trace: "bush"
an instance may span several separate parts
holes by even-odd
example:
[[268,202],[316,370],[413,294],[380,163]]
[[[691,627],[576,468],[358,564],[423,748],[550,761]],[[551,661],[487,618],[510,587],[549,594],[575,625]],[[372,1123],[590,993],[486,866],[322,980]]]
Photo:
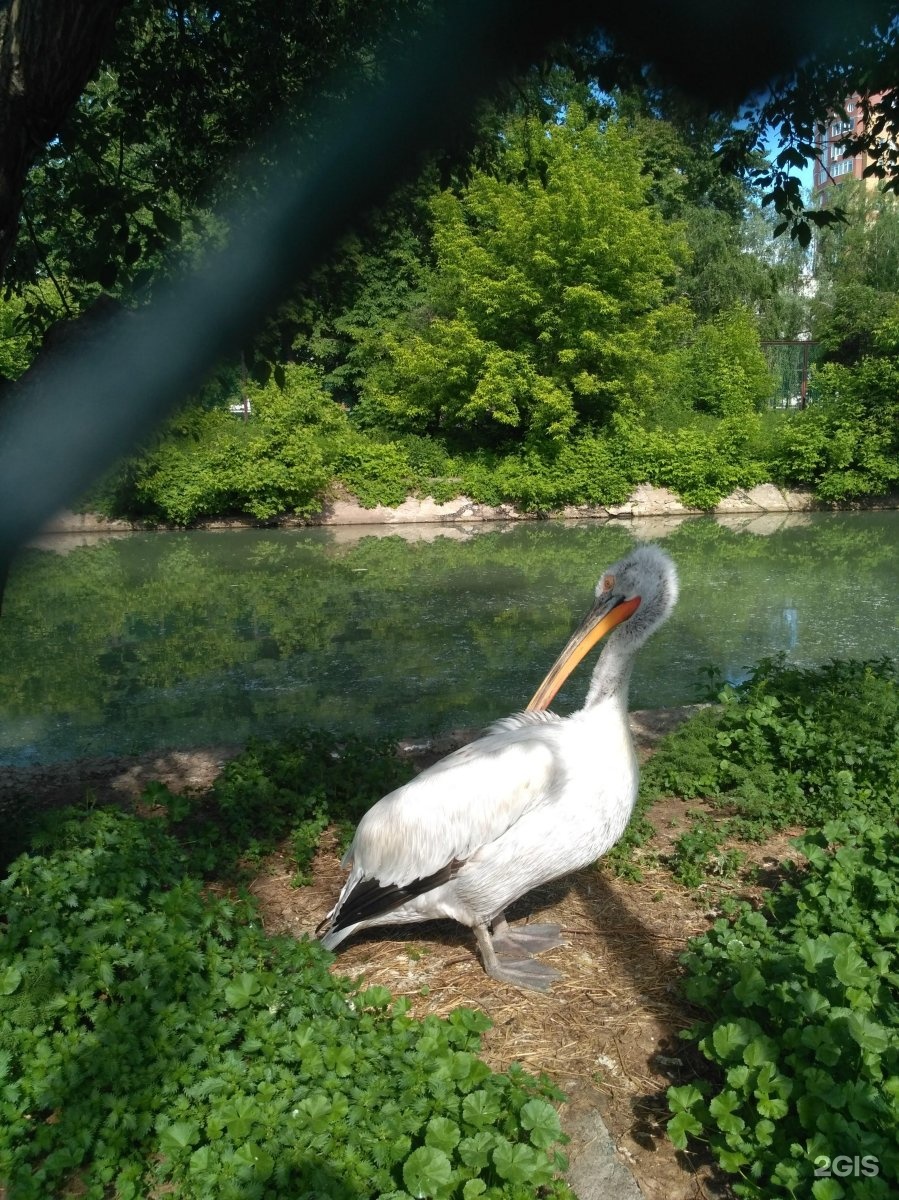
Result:
[[709,797],[766,832],[793,824],[820,824],[856,806],[884,820],[893,810],[893,798],[899,791],[899,757],[896,753],[896,730],[899,719],[899,686],[894,662],[836,661],[814,670],[788,666],[781,657],[760,662],[749,682],[720,692],[721,710],[706,710],[669,737],[643,770],[644,790],[653,794],[675,793],[686,799]]
[[693,410],[719,417],[737,418],[746,417],[763,410],[772,392],[773,381],[760,347],[756,322],[746,310],[738,307],[722,314],[715,320],[699,326],[691,343],[685,348],[672,353],[671,374],[669,385],[672,397],[685,412]]
[[881,324],[875,339],[876,352],[851,367],[828,364],[816,370],[815,378],[818,400],[804,411],[792,415],[783,428],[773,467],[775,478],[812,485],[820,499],[836,502],[866,495],[883,495],[899,482],[899,317]]
[[169,421],[158,444],[137,460],[131,460],[119,478],[119,504],[131,502],[141,516],[186,525],[203,516],[240,512],[265,520],[289,511],[306,516],[321,509],[321,496],[334,475],[326,454],[326,439],[348,431],[346,416],[321,388],[317,375],[310,368],[288,366],[283,390],[273,380],[263,388],[251,386],[249,392],[253,415],[248,422],[219,408],[190,408]]
[[719,920],[708,934],[692,940],[683,961],[687,972],[683,990],[689,1000],[716,1014],[687,1034],[722,1072],[721,1081],[669,1088],[669,1132],[676,1146],[684,1149],[690,1136],[706,1140],[722,1167],[738,1179],[732,1186],[737,1195],[758,1200],[804,1195],[820,1200],[887,1200],[899,1175],[899,847],[897,831],[858,814],[799,840],[809,866],[796,883],[780,887],[764,914],[741,905],[733,921]]
[[634,483],[647,482],[673,490],[686,505],[703,509],[711,508],[724,496],[739,487],[751,487],[767,479],[767,470],[763,462],[755,456],[755,443],[760,435],[756,416],[720,420],[698,417],[674,430],[647,429],[632,420],[616,422],[614,448]]

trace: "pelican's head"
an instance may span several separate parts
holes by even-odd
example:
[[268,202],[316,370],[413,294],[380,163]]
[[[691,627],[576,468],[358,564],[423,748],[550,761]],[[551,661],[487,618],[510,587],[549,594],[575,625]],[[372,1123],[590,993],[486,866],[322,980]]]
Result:
[[619,647],[633,654],[670,615],[678,596],[678,576],[672,560],[656,545],[642,545],[608,568],[597,583],[594,604],[565,647],[529,704],[527,710],[545,709],[573,670],[602,637],[614,630],[614,638]]

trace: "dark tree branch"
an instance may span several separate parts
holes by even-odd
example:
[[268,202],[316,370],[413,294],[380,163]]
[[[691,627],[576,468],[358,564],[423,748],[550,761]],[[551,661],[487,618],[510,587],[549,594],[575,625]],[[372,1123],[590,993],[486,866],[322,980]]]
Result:
[[16,239],[24,181],[30,165],[47,142],[57,134],[63,121],[95,70],[126,0],[14,0],[0,8],[0,274]]
[[74,316],[66,296],[52,268],[41,244],[38,239],[31,220],[23,205],[21,215],[30,239],[36,253],[59,297],[67,316],[70,318]]

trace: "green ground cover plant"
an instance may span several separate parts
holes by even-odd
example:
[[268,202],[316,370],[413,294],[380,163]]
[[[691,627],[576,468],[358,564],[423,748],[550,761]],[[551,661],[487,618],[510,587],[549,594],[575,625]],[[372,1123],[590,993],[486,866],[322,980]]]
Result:
[[817,826],[857,808],[884,821],[892,817],[899,788],[899,689],[894,661],[834,661],[814,670],[789,665],[781,657],[760,662],[751,679],[737,687],[727,687],[718,693],[719,707],[706,709],[665,740],[642,773],[641,811],[662,794],[712,801],[722,816],[696,824],[677,841],[671,865],[678,880],[694,887],[711,872],[732,874],[737,865],[731,851],[721,851],[721,843],[729,838],[759,840],[790,825]]
[[[441,1198],[570,1196],[557,1174],[565,1165],[555,1089],[517,1069],[494,1075],[476,1055],[487,1018],[468,1009],[419,1022],[383,988],[366,989],[327,973],[332,958],[315,943],[266,936],[249,900],[213,897],[190,867],[198,848],[180,846],[165,815],[141,818],[112,810],[55,814],[0,885],[0,1178],[16,1200],[42,1200],[72,1192],[97,1200],[114,1193],[121,1200],[169,1192],[178,1197],[279,1200],[286,1196],[410,1200],[413,1196]],[[226,792],[233,799],[258,776],[253,757],[230,777]]]
[[787,881],[769,896],[761,910],[725,901],[726,917],[688,945],[682,989],[687,999],[711,1014],[685,1033],[717,1069],[713,1077],[669,1089],[670,1135],[680,1149],[692,1138],[704,1141],[733,1180],[735,1194],[752,1199],[813,1196],[815,1200],[872,1200],[893,1195],[899,1172],[899,841],[895,825],[895,799],[899,785],[899,690],[894,662],[833,662],[815,671],[796,668],[779,659],[762,662],[749,682],[719,693],[720,707],[706,709],[668,739],[644,770],[643,807],[662,792],[711,800],[722,816],[702,816],[679,838],[669,864],[680,881],[691,888],[739,869],[738,851],[721,849],[724,839],[764,837],[791,824],[809,828],[797,842],[806,866],[787,868]]
[[685,997],[716,1016],[699,1022],[685,1034],[718,1069],[714,1083],[701,1081],[669,1089],[670,1136],[683,1149],[691,1136],[706,1142],[732,1180],[735,1194],[755,1200],[812,1196],[816,1200],[874,1200],[894,1195],[899,1172],[899,838],[896,828],[857,813],[843,821],[832,821],[797,842],[808,864],[772,895],[761,912],[740,904],[730,920],[720,919],[708,933],[692,940],[685,958]]
[[411,766],[396,757],[392,743],[350,737],[337,742],[328,731],[302,727],[290,737],[275,742],[251,741],[244,752],[227,764],[209,792],[195,798],[174,794],[160,784],[152,784],[145,798],[165,807],[193,870],[204,875],[230,873],[241,859],[255,860],[272,849],[279,838],[290,836],[296,859],[299,883],[304,881],[324,827],[335,824],[340,844],[347,844],[359,819],[379,798],[411,778]]

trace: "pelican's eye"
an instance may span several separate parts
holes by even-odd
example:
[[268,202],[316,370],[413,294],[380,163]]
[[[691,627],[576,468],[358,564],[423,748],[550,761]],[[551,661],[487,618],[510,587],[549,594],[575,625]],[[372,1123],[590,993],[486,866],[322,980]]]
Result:
[[603,592],[609,592],[614,587],[615,581],[615,576],[611,574],[607,574],[603,577],[601,586]]

